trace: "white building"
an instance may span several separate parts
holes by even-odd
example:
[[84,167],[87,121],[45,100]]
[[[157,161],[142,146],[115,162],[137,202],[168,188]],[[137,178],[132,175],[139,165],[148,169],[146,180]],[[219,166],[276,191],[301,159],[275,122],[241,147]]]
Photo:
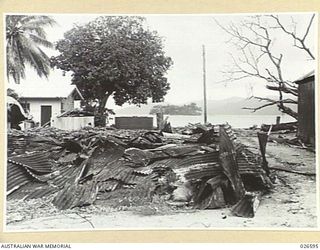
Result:
[[50,122],[52,118],[57,116],[67,111],[71,110],[75,108],[80,108],[80,101],[84,99],[77,87],[73,85],[68,85],[62,88],[58,88],[54,85],[50,85],[46,84],[43,88],[40,83],[37,88],[22,88],[16,91],[20,98],[20,102],[24,108],[29,114],[32,118],[34,122],[42,126],[43,125]]

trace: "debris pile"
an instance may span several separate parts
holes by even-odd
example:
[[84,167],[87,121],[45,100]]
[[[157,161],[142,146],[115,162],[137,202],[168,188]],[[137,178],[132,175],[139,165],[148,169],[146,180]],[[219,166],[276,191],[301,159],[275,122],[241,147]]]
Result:
[[77,117],[90,116],[94,116],[94,112],[84,110],[80,109],[71,109],[73,110],[69,110],[65,112],[58,116],[57,115],[58,119],[60,117]]
[[291,147],[305,149],[312,152],[315,152],[315,147],[313,146],[315,145],[310,142],[309,143],[303,142],[303,140],[300,135],[299,137],[298,126],[298,122],[286,122],[288,123],[271,124],[273,125],[262,124],[261,127],[261,131],[270,133],[272,130],[272,135],[268,136],[268,141],[287,145]]
[[13,130],[8,132],[7,198],[17,198],[32,199],[52,195],[52,202],[58,209],[66,209],[93,204],[98,200],[103,201],[117,195],[126,196],[125,190],[135,190],[136,198],[145,197],[162,196],[171,206],[190,206],[198,209],[217,208],[233,206],[231,211],[235,216],[254,217],[257,201],[264,191],[271,187],[266,169],[265,150],[261,150],[262,155],[258,156],[238,142],[230,126],[226,125],[215,126],[198,124],[175,130],[173,134],[162,131],[146,131],[87,128],[78,131],[66,132],[52,128],[32,129],[24,132]]

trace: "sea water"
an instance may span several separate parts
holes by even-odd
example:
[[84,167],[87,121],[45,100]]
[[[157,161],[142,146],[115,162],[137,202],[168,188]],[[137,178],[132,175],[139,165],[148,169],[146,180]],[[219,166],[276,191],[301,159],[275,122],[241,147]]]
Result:
[[[226,123],[230,124],[233,128],[248,128],[255,125],[259,127],[263,124],[276,124],[276,115],[210,115],[207,117],[207,121],[212,124],[222,124]],[[204,116],[184,116],[178,115],[180,116],[168,116],[168,120],[173,127],[184,126],[190,123],[204,123]],[[291,117],[286,115],[282,115],[279,122],[289,122],[296,121]]]
[[[247,128],[251,127],[255,125],[259,127],[263,124],[275,124],[277,115],[208,115],[207,121],[212,124],[222,124],[226,123],[230,124],[233,128]],[[204,116],[176,115],[164,115],[164,118],[168,117],[167,121],[171,124],[172,127],[182,127],[188,125],[190,122],[191,124],[198,123],[204,123]],[[288,115],[280,115],[280,122],[292,122],[296,120]],[[118,116],[143,116],[154,117],[153,122],[154,120],[154,126],[156,126],[156,116],[150,115],[143,115],[139,114],[139,115],[132,114],[124,115]],[[114,118],[110,119],[110,124],[114,124]]]

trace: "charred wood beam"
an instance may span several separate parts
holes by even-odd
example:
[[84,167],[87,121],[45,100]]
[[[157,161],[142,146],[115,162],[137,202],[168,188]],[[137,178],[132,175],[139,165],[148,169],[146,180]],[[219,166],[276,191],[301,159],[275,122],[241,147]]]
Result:
[[289,122],[287,123],[283,123],[271,125],[262,124],[261,126],[261,130],[265,132],[269,131],[270,130],[270,126],[272,126],[271,131],[288,130],[293,131],[297,129],[298,123],[296,122]]

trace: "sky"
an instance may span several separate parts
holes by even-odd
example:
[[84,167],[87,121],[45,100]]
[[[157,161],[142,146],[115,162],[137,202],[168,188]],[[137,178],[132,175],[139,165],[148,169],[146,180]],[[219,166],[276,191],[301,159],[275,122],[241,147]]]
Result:
[[[226,25],[231,22],[238,23],[244,15],[146,15],[146,25],[152,30],[156,30],[164,40],[164,48],[166,55],[172,57],[173,65],[167,75],[171,89],[165,97],[165,102],[176,104],[189,103],[193,101],[203,100],[203,88],[202,45],[205,45],[206,53],[207,100],[218,100],[230,98],[237,96],[246,98],[252,95],[261,96],[269,96],[275,93],[266,90],[264,83],[257,79],[246,79],[236,82],[223,82],[224,76],[222,72],[232,68],[230,53],[237,57],[239,53],[229,41],[231,37],[216,24],[214,17],[221,25]],[[288,80],[295,80],[315,67],[315,61],[308,60],[306,54],[288,45],[293,43],[289,36],[279,33],[276,39],[277,46],[275,50],[277,54],[284,53],[284,74]],[[18,86],[11,81],[8,86],[16,89],[18,93],[23,88],[44,88],[49,85],[55,85],[57,89],[71,84],[71,75],[63,76],[61,71],[57,70],[52,71],[48,80],[38,77],[32,69],[27,69],[27,78]],[[77,24],[85,24],[100,15],[57,14],[59,15],[51,15],[57,22],[57,26],[46,28],[48,39],[53,42],[63,38],[63,34]],[[292,16],[297,23],[297,33],[304,31],[311,14],[279,14],[282,21],[290,28]],[[307,44],[314,50],[316,36],[315,25],[313,25],[307,38]],[[110,108],[116,108],[112,99],[107,102]],[[57,55],[58,51],[46,50],[49,55]]]

